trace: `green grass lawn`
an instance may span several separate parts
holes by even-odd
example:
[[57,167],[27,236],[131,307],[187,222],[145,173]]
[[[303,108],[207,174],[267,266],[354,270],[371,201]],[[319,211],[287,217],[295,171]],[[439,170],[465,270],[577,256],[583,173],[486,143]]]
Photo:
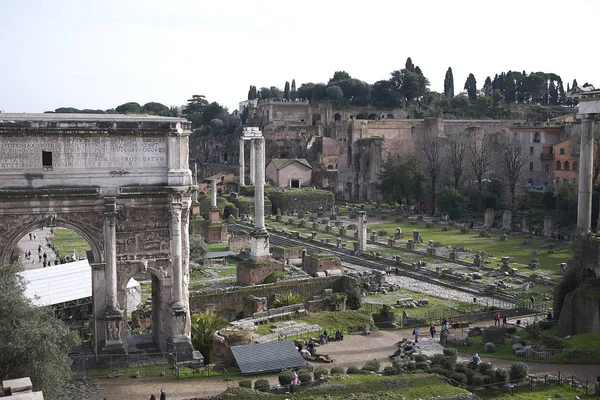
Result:
[[585,396],[585,390],[577,389],[573,389],[569,386],[565,386],[551,385],[553,386],[548,386],[540,390],[529,391],[528,387],[520,389],[518,393],[509,394],[505,394],[498,397],[494,397],[495,399],[512,400],[545,400],[549,398],[553,399],[559,394],[566,399],[573,398],[576,394],[581,398],[595,398],[595,396]]
[[392,236],[395,232],[396,227],[401,227],[405,237],[404,242],[412,238],[412,230],[419,230],[425,243],[418,249],[423,251],[429,240],[441,243],[445,246],[450,246],[454,247],[461,246],[469,248],[474,252],[481,251],[493,256],[494,261],[499,262],[502,256],[510,256],[520,264],[526,265],[535,257],[539,259],[540,269],[553,274],[557,274],[559,264],[568,260],[572,255],[570,245],[559,245],[560,251],[554,250],[553,255],[542,247],[546,243],[544,238],[538,237],[533,237],[530,244],[523,244],[524,240],[523,234],[513,237],[506,241],[500,241],[500,234],[492,234],[490,238],[479,237],[479,231],[473,230],[467,234],[461,234],[458,226],[451,227],[449,231],[443,232],[441,224],[434,224],[432,228],[425,228],[423,221],[416,225],[410,225],[406,220],[400,223],[388,223],[368,224],[374,232],[385,230]]
[[75,250],[77,257],[86,256],[86,251],[90,250],[90,246],[84,238],[74,231],[69,229],[57,228],[55,232],[54,236],[51,240],[56,250],[60,252],[61,257],[69,255],[71,250]]
[[222,243],[218,243],[208,244],[205,245],[207,249],[208,252],[216,252],[227,251],[228,249],[228,243],[226,242]]

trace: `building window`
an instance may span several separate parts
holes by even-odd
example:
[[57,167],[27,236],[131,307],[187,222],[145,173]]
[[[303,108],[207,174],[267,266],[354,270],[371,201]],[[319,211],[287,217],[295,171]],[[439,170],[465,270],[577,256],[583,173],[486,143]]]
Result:
[[565,150],[564,148],[560,148],[559,153],[561,155],[565,155]]
[[46,171],[52,171],[53,169],[53,165],[52,152],[42,151],[42,158],[43,170]]
[[561,170],[562,168],[562,166],[560,161],[556,161],[556,170]]
[[569,161],[565,161],[564,164],[564,170],[568,171],[569,169],[570,171],[570,165]]
[[530,162],[529,165],[529,171],[533,171],[534,167],[534,163],[532,162]]
[[545,172],[549,172],[550,168],[549,169],[549,164],[544,164],[544,170]]
[[569,179],[567,178],[563,178],[563,183],[568,184],[569,183]]
[[579,165],[578,167],[578,163],[579,162],[575,161],[573,163],[573,169],[574,171],[578,171]]
[[534,146],[530,147],[529,152],[530,155],[533,155],[534,153],[534,147],[532,147]]
[[536,143],[540,143],[541,139],[540,134],[539,132],[535,132],[533,142]]

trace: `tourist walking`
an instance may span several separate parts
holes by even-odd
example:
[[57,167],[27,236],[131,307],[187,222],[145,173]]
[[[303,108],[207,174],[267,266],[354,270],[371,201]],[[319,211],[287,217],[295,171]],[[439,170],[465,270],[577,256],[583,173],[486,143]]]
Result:
[[29,239],[32,240],[32,234],[30,231],[29,235]]
[[158,400],[165,400],[167,399],[166,395],[166,391],[165,393],[161,387],[160,399]]
[[432,324],[430,328],[430,330],[431,338],[433,339],[436,332],[435,326]]
[[296,372],[297,371],[294,371],[289,389],[290,393],[293,394],[295,393],[295,388],[296,386],[299,382],[299,378]]
[[417,326],[413,331],[413,335],[415,336],[415,343],[418,343],[419,335],[419,331]]
[[502,321],[504,329],[505,328],[509,327],[508,326],[507,320],[507,316],[505,315],[504,314]]
[[496,312],[494,316],[494,326],[500,325],[500,312]]

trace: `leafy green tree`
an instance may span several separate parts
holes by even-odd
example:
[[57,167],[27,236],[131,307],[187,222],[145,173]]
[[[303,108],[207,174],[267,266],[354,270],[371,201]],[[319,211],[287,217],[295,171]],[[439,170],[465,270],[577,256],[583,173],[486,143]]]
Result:
[[274,86],[271,86],[270,89],[270,97],[273,98],[282,98],[283,94],[281,90],[278,88]]
[[441,190],[439,196],[438,203],[438,207],[441,212],[446,213],[453,219],[455,220],[460,218],[463,210],[463,198],[455,187],[449,185],[445,185]]
[[327,98],[330,100],[338,102],[344,99],[344,93],[343,91],[339,86],[335,85],[331,86],[330,86],[326,88]]
[[172,116],[170,109],[166,106],[160,103],[154,102],[150,102],[145,104],[142,108],[142,112],[146,113],[150,115],[165,116],[169,117]]
[[0,322],[0,380],[5,380],[26,377],[30,377],[36,390],[43,390],[48,397],[58,385],[66,383],[72,375],[68,354],[79,342],[78,335],[72,331],[61,321],[55,318],[50,308],[34,306],[23,294],[24,286],[18,274],[20,267],[15,264],[0,266]]
[[170,106],[169,109],[170,112],[173,117],[180,117],[182,114],[181,108],[178,106]]
[[328,84],[330,84],[341,81],[345,80],[352,79],[350,75],[350,74],[345,71],[336,71],[333,76],[329,81]]
[[567,100],[566,93],[564,89],[563,84],[561,80],[559,80],[558,83],[557,87],[558,95],[558,104],[561,105],[567,105]]
[[576,79],[573,79],[573,81],[571,87],[572,90],[576,88],[578,88],[578,84]]
[[207,250],[205,243],[201,236],[195,235],[190,235],[189,242],[189,259],[197,264],[201,264],[205,257]]
[[396,91],[393,88],[392,82],[389,80],[382,80],[374,83],[372,87],[371,94],[372,104],[377,107],[384,108],[394,108],[402,106],[402,98],[400,94]]
[[269,88],[265,87],[261,87],[259,91],[259,99],[268,99],[272,97],[271,95],[271,91]]
[[207,311],[192,315],[191,318],[191,331],[192,343],[195,349],[199,350],[205,358],[205,363],[210,363],[210,353],[214,336],[217,331],[228,326],[229,322],[223,318],[207,310]]
[[188,103],[183,111],[183,115],[188,116],[197,113],[202,113],[204,109],[208,104],[208,101],[206,100],[204,95],[193,95],[192,98],[187,100]]
[[416,66],[414,72],[419,75],[423,75],[422,76],[424,75],[420,67],[418,66]]
[[451,67],[449,67],[446,73],[444,81],[444,94],[446,98],[452,98],[454,95],[454,90],[453,73]]
[[558,193],[555,187],[553,186],[549,186],[542,196],[542,201],[544,204],[547,210],[551,210],[555,208],[558,198]]
[[121,105],[115,108],[116,112],[120,114],[138,114],[142,113],[142,108],[139,103],[135,102],[129,102]]
[[480,117],[492,117],[494,105],[494,102],[492,98],[488,96],[484,96],[478,98],[476,103],[477,113]]
[[78,109],[73,107],[62,107],[54,110],[54,113],[78,113],[82,112]]
[[471,102],[474,102],[477,98],[477,83],[475,78],[473,74],[471,73],[470,73],[465,83],[464,88],[467,92],[468,97]]
[[250,85],[248,93],[248,100],[253,100],[258,98],[258,95],[256,86],[252,85]]
[[550,105],[558,105],[559,103],[559,96],[558,89],[556,86],[555,82],[552,80],[549,85],[548,90],[548,101]]
[[417,158],[413,156],[404,159],[396,158],[390,156],[384,162],[382,168],[379,172],[377,186],[386,202],[390,204],[406,204],[406,206],[419,202],[423,196],[423,187],[424,177]]
[[407,69],[404,69],[392,72],[391,82],[393,90],[400,94],[401,97],[404,98],[407,104],[411,104],[414,100],[424,96],[429,85],[429,81],[422,75],[415,72],[412,72]]

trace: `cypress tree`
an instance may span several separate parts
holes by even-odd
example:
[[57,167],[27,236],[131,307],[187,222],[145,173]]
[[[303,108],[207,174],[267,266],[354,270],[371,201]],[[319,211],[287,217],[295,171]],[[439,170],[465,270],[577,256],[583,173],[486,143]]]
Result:
[[470,101],[474,101],[477,99],[477,95],[476,80],[473,74],[471,73],[470,73],[465,83],[464,89],[467,91],[468,97]]
[[444,94],[446,98],[450,98],[454,97],[454,92],[453,73],[451,67],[449,67],[446,73],[444,81]]

